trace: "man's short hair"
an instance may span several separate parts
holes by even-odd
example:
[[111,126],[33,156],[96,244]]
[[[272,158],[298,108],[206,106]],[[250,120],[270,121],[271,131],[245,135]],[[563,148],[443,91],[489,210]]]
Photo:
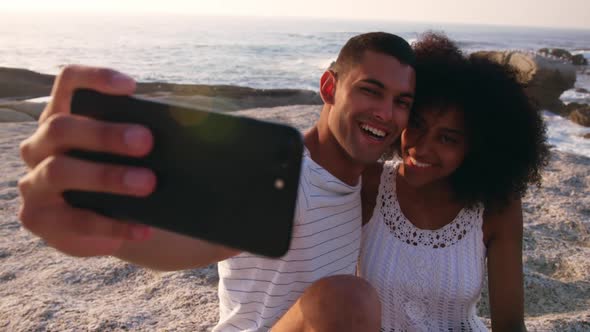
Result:
[[371,51],[388,55],[395,57],[401,63],[415,68],[415,55],[410,45],[402,38],[396,35],[384,32],[371,32],[355,36],[348,40],[341,50],[336,61],[330,68],[338,73],[345,73],[353,66],[361,62],[365,51]]

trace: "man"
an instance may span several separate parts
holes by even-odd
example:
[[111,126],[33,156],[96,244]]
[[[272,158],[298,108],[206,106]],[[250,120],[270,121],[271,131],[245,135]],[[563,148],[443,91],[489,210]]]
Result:
[[41,116],[38,130],[21,144],[21,155],[31,170],[19,182],[23,203],[19,216],[24,226],[56,249],[73,256],[111,255],[127,261],[158,270],[175,270],[193,268],[219,261],[220,321],[214,331],[268,330],[279,331],[377,331],[380,327],[380,306],[378,296],[366,282],[354,276],[360,245],[361,218],[360,175],[366,165],[378,159],[392,144],[406,125],[413,99],[415,80],[413,51],[403,39],[387,33],[368,33],[351,38],[342,49],[334,67],[323,74],[320,81],[320,92],[324,105],[318,122],[303,138],[306,147],[290,252],[280,259],[262,258],[221,246],[146,226],[120,223],[88,211],[71,208],[62,200],[61,193],[66,190],[100,191],[139,196],[149,195],[155,187],[156,177],[150,170],[93,163],[68,157],[63,152],[72,149],[92,150],[135,156],[146,155],[152,147],[153,138],[147,129],[135,125],[113,124],[71,115],[69,105],[75,88],[91,88],[105,93],[125,95],[134,92],[135,82],[122,74],[105,69],[82,67],[67,67],[57,78],[52,93],[53,99]]

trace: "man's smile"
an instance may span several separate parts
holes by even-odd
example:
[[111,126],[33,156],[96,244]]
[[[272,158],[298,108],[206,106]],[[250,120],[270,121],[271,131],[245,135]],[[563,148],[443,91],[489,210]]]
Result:
[[361,123],[360,126],[363,132],[370,136],[370,137],[380,141],[386,140],[385,139],[389,133],[386,131],[382,129],[376,127],[367,123]]

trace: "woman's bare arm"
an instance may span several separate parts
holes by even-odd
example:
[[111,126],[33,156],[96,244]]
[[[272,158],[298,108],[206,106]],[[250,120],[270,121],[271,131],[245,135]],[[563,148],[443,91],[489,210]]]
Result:
[[489,292],[492,326],[493,331],[525,331],[524,316],[523,264],[522,259],[522,248],[523,228],[522,205],[520,200],[513,200],[505,209],[498,213],[485,213],[484,218],[484,231],[487,244]]

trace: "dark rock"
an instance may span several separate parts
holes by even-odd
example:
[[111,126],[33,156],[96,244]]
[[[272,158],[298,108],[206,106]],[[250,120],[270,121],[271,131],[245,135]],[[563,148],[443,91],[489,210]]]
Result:
[[538,50],[538,53],[540,53],[544,55],[548,55],[556,57],[562,59],[566,60],[571,61],[572,57],[572,54],[568,51],[563,49],[557,48],[542,48]]
[[289,105],[319,105],[323,103],[318,93],[309,90],[289,89],[257,89],[246,87],[223,85],[196,85],[161,83],[138,83],[137,93],[141,94],[167,102],[172,102],[200,108],[205,110],[218,111],[232,111],[252,108],[286,106]]
[[581,125],[586,127],[590,127],[590,105],[586,105],[586,107],[584,108],[577,109],[571,112],[569,116],[569,119],[574,122]]
[[40,115],[47,104],[45,103],[29,102],[23,101],[19,101],[21,102],[16,102],[4,104],[0,104],[0,107],[5,108],[11,109],[18,112],[24,113],[37,120],[39,119]]
[[572,55],[571,53],[566,50],[558,48],[543,48],[538,50],[538,53],[547,56],[547,55],[571,62],[574,65],[587,65],[588,63],[587,59],[585,58],[583,54]]
[[138,83],[136,93],[140,94],[161,93],[172,93],[177,96],[191,96],[198,95],[212,97],[221,97],[235,99],[241,98],[262,97],[283,97],[297,95],[302,93],[307,94],[314,94],[314,91],[291,89],[258,89],[229,85],[211,85],[189,84],[178,84],[168,83],[150,82],[148,83]]
[[9,109],[4,108],[0,108],[0,123],[7,122],[22,122],[35,121],[35,119],[28,115],[24,113]]
[[590,93],[590,91],[586,90],[588,89],[582,88],[577,88],[576,87],[575,92],[582,93]]
[[581,109],[588,107],[588,105],[586,104],[579,103],[575,102],[571,102],[555,113],[560,115],[564,117],[569,117],[569,116],[572,112],[576,110]]
[[38,97],[47,96],[50,94],[52,85],[55,78],[53,75],[46,75],[23,69],[11,68],[4,68],[0,67],[0,98],[5,98],[26,99]]
[[588,60],[581,54],[576,54],[578,55],[573,55],[571,59],[573,65],[588,65]]
[[590,139],[590,133],[586,133],[588,134],[583,135],[583,138],[588,139]]
[[[230,111],[249,108],[282,106],[299,104],[304,105],[320,105],[322,101],[318,93],[309,90],[289,89],[258,89],[236,86],[222,85],[178,84],[153,82],[155,83],[138,83],[136,93],[168,101],[189,104],[193,103],[206,109],[222,111]],[[14,99],[18,100],[27,99],[49,95],[55,76],[41,74],[27,70],[12,68],[0,68],[0,98]],[[39,110],[36,105],[18,105],[18,110],[26,113],[34,117],[38,117]]]

